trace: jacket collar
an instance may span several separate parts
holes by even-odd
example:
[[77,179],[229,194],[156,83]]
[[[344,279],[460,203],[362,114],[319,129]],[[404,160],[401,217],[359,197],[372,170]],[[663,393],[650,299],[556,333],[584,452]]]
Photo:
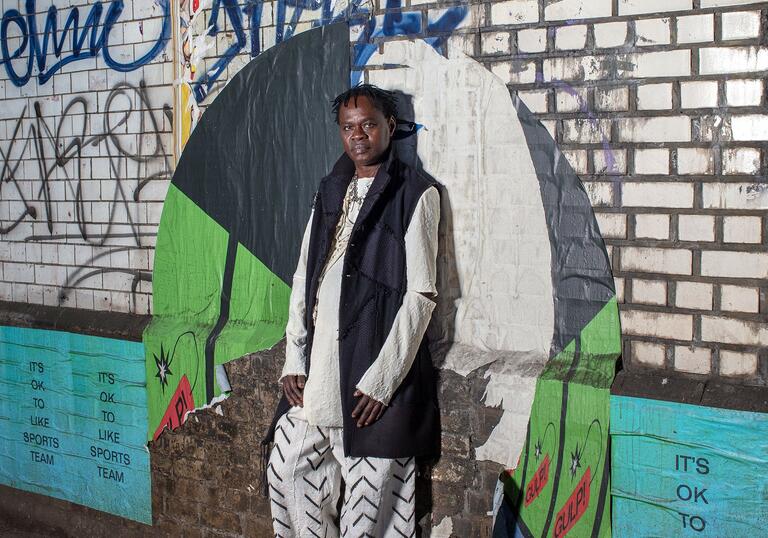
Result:
[[[391,144],[385,159],[379,168],[369,189],[357,219],[355,228],[364,221],[379,198],[390,182],[393,176],[397,175],[395,171],[397,161],[397,152]],[[328,207],[340,208],[343,197],[355,172],[354,162],[346,154],[342,154],[335,164],[327,179],[332,185],[332,199]]]

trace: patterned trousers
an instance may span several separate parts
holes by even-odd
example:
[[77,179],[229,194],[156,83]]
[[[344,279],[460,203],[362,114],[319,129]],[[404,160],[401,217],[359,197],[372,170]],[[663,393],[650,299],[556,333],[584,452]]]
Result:
[[[280,419],[276,427],[275,440],[267,468],[271,509],[275,536],[282,538],[331,538],[340,536],[354,538],[410,538],[415,536],[415,458],[389,459],[366,457],[345,457],[343,452],[342,429],[313,426],[289,412]],[[345,485],[340,517],[337,521],[337,508],[342,479]]]

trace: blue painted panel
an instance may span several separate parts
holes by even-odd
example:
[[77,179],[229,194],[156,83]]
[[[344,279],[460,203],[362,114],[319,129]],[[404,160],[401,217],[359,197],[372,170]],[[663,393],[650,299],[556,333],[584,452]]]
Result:
[[151,524],[151,495],[149,454],[146,446],[147,430],[147,401],[144,350],[140,343],[61,332],[0,326],[0,482],[9,486],[70,501],[145,523]]
[[622,537],[751,537],[764,536],[768,525],[768,416],[764,414],[618,396],[611,396],[613,526],[614,535]]

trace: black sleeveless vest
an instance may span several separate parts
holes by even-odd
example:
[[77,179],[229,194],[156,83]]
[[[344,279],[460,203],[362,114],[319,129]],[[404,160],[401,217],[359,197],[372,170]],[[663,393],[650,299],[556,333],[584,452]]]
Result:
[[[392,150],[374,178],[352,231],[344,259],[339,315],[340,386],[327,389],[341,391],[342,399],[344,451],[346,456],[393,458],[438,455],[440,431],[436,392],[436,378],[425,337],[422,342],[411,369],[395,393],[382,417],[372,425],[358,428],[351,414],[358,399],[353,396],[356,385],[376,358],[392,326],[406,289],[405,233],[420,196],[435,183],[397,159]],[[322,180],[315,199],[307,264],[306,283],[307,373],[311,371],[311,353],[314,330],[312,315],[316,299],[319,276],[327,259],[347,188],[354,172],[354,162],[343,154],[329,175]],[[290,408],[284,396],[278,406],[274,422]]]

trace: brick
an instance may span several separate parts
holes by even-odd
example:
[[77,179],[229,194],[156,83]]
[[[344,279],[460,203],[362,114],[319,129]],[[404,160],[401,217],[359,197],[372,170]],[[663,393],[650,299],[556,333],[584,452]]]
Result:
[[638,341],[631,341],[631,355],[632,363],[638,363],[654,367],[664,367],[665,363],[665,345]]
[[768,253],[719,251],[701,251],[701,274],[705,276],[762,279],[768,278]]
[[660,239],[664,240],[669,239],[670,221],[670,216],[662,214],[639,214],[635,216],[635,237],[640,238]]
[[619,15],[629,15],[677,11],[692,10],[692,0],[619,0],[618,6],[619,8]]
[[723,173],[731,175],[734,174],[755,174],[759,173],[760,167],[760,150],[753,148],[729,148],[722,151],[722,159]]
[[547,40],[547,33],[545,29],[525,29],[517,32],[517,40],[518,50],[521,52],[531,53],[542,52],[546,50]]
[[763,97],[763,81],[758,79],[737,79],[726,81],[726,103],[730,106],[758,106],[762,103]]
[[723,218],[723,240],[728,243],[752,243],[756,244],[762,242],[762,218],[755,216],[727,216]]
[[549,81],[555,80],[560,81],[577,81],[600,80],[609,77],[610,70],[609,61],[603,56],[594,56],[572,57],[564,57],[546,58],[543,62],[543,74],[544,80]]
[[595,88],[595,105],[598,111],[624,111],[628,109],[629,95],[628,88],[624,87],[618,88]]
[[575,50],[585,48],[587,33],[587,25],[573,25],[571,26],[565,26],[556,28],[555,33],[555,48],[558,50]]
[[669,174],[669,149],[636,149],[634,153],[635,155],[635,174],[643,174],[664,175]]
[[618,120],[619,141],[624,142],[687,142],[691,140],[690,118],[683,116],[670,116],[666,117],[644,118],[622,118]]
[[693,184],[686,183],[654,182],[625,182],[622,187],[622,205],[626,207],[687,208],[693,207]]
[[711,310],[713,303],[713,286],[707,283],[689,282],[680,281],[676,283],[675,296],[675,305],[680,308],[684,308],[706,310]]
[[657,19],[642,19],[635,21],[636,35],[636,42],[637,46],[646,46],[670,44],[670,18],[659,18]]
[[536,66],[534,61],[514,60],[512,61],[500,62],[492,63],[491,72],[503,80],[506,84],[522,84],[535,82],[536,78]]
[[752,313],[759,313],[759,288],[728,285],[721,285],[721,309],[725,311]]
[[626,238],[626,215],[614,213],[596,213],[595,217],[596,217],[600,230],[602,236],[609,238]]
[[625,278],[614,278],[614,282],[616,293],[616,298],[619,303],[624,303],[625,291]]
[[640,110],[660,110],[672,108],[672,83],[662,83],[660,84],[645,84],[638,86],[637,91],[638,100],[637,107]]
[[561,1],[549,3],[545,8],[545,19],[549,21],[587,19],[591,18],[608,17],[612,15],[612,0],[561,0]]
[[707,348],[680,346],[675,346],[675,351],[674,366],[675,370],[691,373],[700,374],[709,374],[711,370],[711,350]]
[[622,149],[611,149],[607,150],[593,150],[594,174],[600,175],[605,174],[609,175],[620,174],[625,174],[627,169],[626,156],[626,150]]
[[566,143],[571,142],[583,143],[587,144],[592,143],[598,143],[608,140],[610,136],[610,124],[611,120],[607,119],[594,120],[581,118],[571,120],[563,120],[563,139]]
[[684,175],[695,174],[711,174],[713,171],[713,158],[711,150],[707,148],[679,148],[677,151],[677,168],[678,174]]
[[744,12],[726,12],[722,14],[722,27],[721,32],[723,40],[729,40],[746,39],[758,37],[760,32],[760,11],[746,11]]
[[691,43],[708,42],[714,41],[714,14],[705,14],[703,15],[696,15],[680,17],[677,18],[677,42],[681,44]]
[[617,66],[618,74],[622,78],[680,77],[691,75],[691,67],[690,63],[691,51],[686,49],[676,50],[627,54],[618,58],[620,62]]
[[483,54],[506,54],[511,52],[510,39],[510,32],[487,32],[482,34],[481,39],[481,49]]
[[702,341],[732,344],[755,346],[764,346],[768,345],[768,326],[764,323],[747,321],[730,318],[704,315],[701,320]]
[[512,0],[508,1],[491,4],[491,20],[493,25],[513,25],[536,22],[539,22],[538,2],[535,0]]
[[744,72],[755,72],[768,70],[768,48],[751,46],[749,47],[727,47],[703,48],[699,50],[699,73],[703,75],[739,73]]
[[752,115],[746,115],[732,116],[731,121],[732,139],[735,141],[763,141],[768,140],[768,115],[750,114]]
[[685,275],[690,275],[692,271],[692,255],[690,250],[643,247],[622,247],[621,252],[621,271],[631,271]]
[[678,239],[685,241],[700,241],[709,242],[714,241],[715,237],[714,226],[715,228],[715,221],[714,217],[706,215],[680,215],[678,218]]
[[570,165],[577,174],[587,174],[587,150],[563,150],[562,152]]
[[635,303],[661,305],[666,305],[667,301],[667,285],[665,281],[654,280],[632,279],[632,302]]
[[693,316],[685,314],[678,314],[644,311],[640,310],[624,309],[620,313],[622,333],[627,335],[644,336],[680,340],[691,340],[693,332]]
[[556,97],[555,101],[556,105],[556,110],[559,112],[576,112],[585,109],[587,106],[587,93],[585,88],[569,88],[569,90],[558,90],[556,93]]
[[718,106],[718,83],[715,81],[695,81],[691,82],[681,82],[681,104],[682,108],[712,108]]
[[627,23],[623,21],[619,22],[610,22],[595,24],[593,27],[596,48],[612,48],[622,46],[626,44],[628,33]]
[[730,209],[742,209],[761,210],[768,209],[768,186],[756,183],[707,183],[703,185],[703,208]]
[[613,205],[613,195],[614,191],[613,184],[609,182],[597,182],[591,181],[583,183],[591,204],[594,207],[609,207]]
[[531,111],[535,113],[546,113],[548,109],[547,98],[548,92],[540,90],[533,90],[531,91],[518,91],[518,95],[520,98]]
[[758,359],[756,353],[744,353],[726,350],[720,350],[720,375],[731,377],[742,376],[751,376],[755,374],[757,370]]

